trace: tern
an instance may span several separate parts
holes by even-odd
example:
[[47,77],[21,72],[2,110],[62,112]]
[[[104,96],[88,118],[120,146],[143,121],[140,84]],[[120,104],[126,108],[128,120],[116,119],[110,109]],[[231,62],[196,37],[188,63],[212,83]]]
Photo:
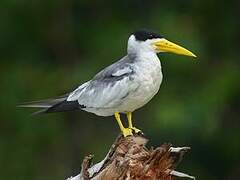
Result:
[[[36,113],[47,113],[69,111],[78,110],[82,110],[93,113],[99,116],[112,116],[114,115],[117,122],[124,137],[138,133],[142,131],[135,127],[132,122],[132,112],[140,108],[150,101],[159,90],[163,77],[160,60],[156,54],[166,52],[195,57],[197,56],[185,48],[169,41],[159,34],[145,30],[138,30],[131,34],[128,40],[127,51],[127,55],[98,73],[90,80],[82,84],[73,91],[64,96],[57,98],[26,103],[19,106],[24,107],[36,107],[42,109]],[[126,114],[128,121],[128,127],[124,127],[119,114]]]

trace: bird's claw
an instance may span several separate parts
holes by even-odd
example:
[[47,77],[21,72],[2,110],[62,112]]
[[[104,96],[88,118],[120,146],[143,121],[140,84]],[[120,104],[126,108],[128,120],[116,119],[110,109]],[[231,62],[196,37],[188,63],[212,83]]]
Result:
[[133,129],[128,128],[124,128],[122,131],[122,133],[124,137],[131,136],[133,135],[132,130]]
[[143,136],[143,132],[139,129],[135,127],[133,127],[131,128],[134,133],[137,134],[142,134]]

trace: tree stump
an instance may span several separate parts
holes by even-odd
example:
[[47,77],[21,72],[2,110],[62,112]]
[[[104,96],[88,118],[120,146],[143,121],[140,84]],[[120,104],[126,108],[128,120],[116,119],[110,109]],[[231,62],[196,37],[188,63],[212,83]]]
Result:
[[125,138],[123,136],[119,136],[116,140],[103,160],[95,165],[91,165],[92,163],[93,156],[91,155],[85,157],[82,163],[82,167],[81,172],[77,176],[68,178],[67,180],[171,180],[174,176],[195,179],[194,177],[187,174],[176,171],[175,169],[182,159],[184,154],[191,148],[187,147],[179,147],[175,148],[168,144],[164,144],[159,147],[149,149],[146,147],[147,139],[141,135],[135,135],[133,136],[129,136]]

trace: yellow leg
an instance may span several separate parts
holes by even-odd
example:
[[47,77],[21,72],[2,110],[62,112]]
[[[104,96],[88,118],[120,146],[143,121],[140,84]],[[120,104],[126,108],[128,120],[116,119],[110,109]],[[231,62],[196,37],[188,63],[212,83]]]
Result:
[[137,127],[133,127],[132,120],[132,112],[127,112],[127,117],[128,121],[129,129],[131,129],[136,133],[143,132],[141,130],[136,128]]
[[132,113],[131,112],[127,112],[127,116],[129,128],[133,129],[131,128],[133,128],[132,121]]
[[120,117],[120,115],[117,111],[115,114],[115,117],[117,121],[121,131],[122,131],[124,137],[128,136],[133,135],[132,133],[132,129],[128,128],[125,128],[122,123]]

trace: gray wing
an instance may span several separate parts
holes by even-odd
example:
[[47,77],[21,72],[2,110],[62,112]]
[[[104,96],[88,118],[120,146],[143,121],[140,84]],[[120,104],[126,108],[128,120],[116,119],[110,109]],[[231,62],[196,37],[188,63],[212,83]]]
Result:
[[133,64],[127,56],[122,59],[106,68],[97,74],[92,80],[87,82],[80,86],[73,92],[68,97],[67,101],[73,101],[78,100],[79,104],[84,106],[88,108],[112,108],[117,106],[121,104],[123,100],[128,94],[137,89],[138,85],[134,80],[134,71]]

